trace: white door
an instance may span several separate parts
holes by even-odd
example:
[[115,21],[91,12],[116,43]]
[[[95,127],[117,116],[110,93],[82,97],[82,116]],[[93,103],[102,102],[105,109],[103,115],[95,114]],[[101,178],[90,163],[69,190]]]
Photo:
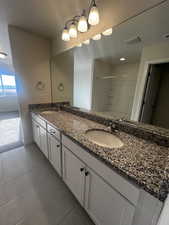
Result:
[[64,181],[81,204],[82,206],[84,203],[84,187],[85,175],[84,177],[85,169],[85,164],[78,159],[73,153],[63,146],[62,148],[63,160],[63,179]]
[[38,146],[40,149],[40,128],[38,124],[34,121],[32,121],[33,129],[33,137],[34,141]]
[[116,191],[99,176],[94,172],[91,170],[87,170],[86,179],[85,200],[85,208],[93,220],[97,225],[130,225],[132,224],[135,208],[132,204],[131,204]]
[[47,159],[48,157],[48,148],[47,137],[47,133],[45,129],[41,127],[40,128],[40,148],[42,152],[43,152],[46,157]]
[[146,83],[145,91],[143,99],[143,101],[140,116],[140,121],[146,123],[151,123],[152,116],[155,106],[157,96],[160,83],[160,68],[156,65],[151,65],[148,72],[147,85]]
[[49,152],[49,159],[51,163],[59,175],[61,176],[61,146],[59,141],[54,137],[50,134],[48,134],[48,138]]

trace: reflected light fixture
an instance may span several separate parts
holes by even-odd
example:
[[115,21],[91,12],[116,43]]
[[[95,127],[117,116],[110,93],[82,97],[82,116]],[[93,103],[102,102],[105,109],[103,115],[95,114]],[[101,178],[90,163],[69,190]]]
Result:
[[88,20],[88,21],[90,25],[94,26],[98,24],[99,24],[100,19],[99,18],[99,12],[97,7],[96,4],[95,0],[94,0],[91,2],[89,15]]
[[7,57],[7,53],[3,52],[0,52],[0,59],[5,59]]
[[87,41],[86,39],[83,43],[86,45],[89,45],[90,43],[90,39],[89,39]]
[[75,23],[72,23],[69,28],[69,34],[70,38],[77,38],[77,29]]
[[123,56],[122,58],[121,56],[120,61],[125,61],[126,60]]
[[113,30],[114,29],[110,28],[101,33],[105,36],[108,36],[112,34]]
[[98,34],[94,36],[91,38],[94,40],[100,40],[101,38],[101,34]]
[[70,39],[69,31],[68,31],[67,27],[65,27],[62,33],[62,40],[67,41],[71,40]]

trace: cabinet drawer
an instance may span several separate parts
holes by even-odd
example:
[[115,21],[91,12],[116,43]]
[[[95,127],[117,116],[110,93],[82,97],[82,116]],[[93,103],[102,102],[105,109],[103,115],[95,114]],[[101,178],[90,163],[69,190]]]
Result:
[[139,188],[135,185],[131,183],[103,163],[95,157],[93,156],[71,140],[67,137],[63,135],[62,136],[62,144],[72,151],[75,155],[81,159],[87,166],[95,171],[97,171],[97,174],[100,176],[117,191],[132,203],[132,204],[137,205],[137,204],[139,197],[140,192]]
[[47,130],[51,135],[55,137],[59,140],[60,140],[60,131],[55,128],[49,124],[47,124]]
[[41,126],[46,129],[46,122],[37,115],[34,113],[32,113],[32,119],[35,121]]

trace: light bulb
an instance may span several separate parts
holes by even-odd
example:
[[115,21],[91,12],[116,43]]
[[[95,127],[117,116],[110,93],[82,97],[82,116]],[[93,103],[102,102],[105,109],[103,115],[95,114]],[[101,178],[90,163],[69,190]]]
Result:
[[94,5],[91,9],[89,15],[88,21],[90,25],[95,25],[99,24],[99,13],[98,8]]
[[121,60],[119,61],[123,61],[127,60],[123,57],[119,59]]
[[91,38],[94,40],[100,40],[101,38],[101,34],[98,34],[94,36]]
[[90,39],[89,39],[87,41],[86,39],[83,43],[86,45],[89,45],[90,43]]
[[0,57],[1,59],[5,59],[7,56],[7,54],[3,52],[0,52]]
[[62,33],[62,40],[67,41],[68,41],[70,40],[70,36],[67,28],[64,28],[63,32]]
[[69,28],[69,36],[72,38],[77,38],[77,30],[75,24],[71,24]]
[[85,16],[81,16],[78,23],[78,31],[82,32],[86,32],[88,30],[88,26],[86,17]]
[[114,29],[110,28],[101,33],[105,36],[108,36],[112,34],[113,30]]

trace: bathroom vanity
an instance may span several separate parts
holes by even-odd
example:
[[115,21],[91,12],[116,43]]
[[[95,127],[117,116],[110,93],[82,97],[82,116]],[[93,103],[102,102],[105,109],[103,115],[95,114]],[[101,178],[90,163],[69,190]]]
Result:
[[119,130],[113,131],[113,135],[120,139],[123,144],[122,146],[114,148],[105,147],[94,142],[86,135],[87,131],[93,130],[100,130],[110,132],[110,128],[102,123],[91,120],[92,114],[89,119],[64,111],[45,111],[43,112],[34,110],[31,114],[32,116],[32,121],[34,141],[45,156],[49,161],[79,202],[94,222],[96,225],[145,225],[156,225],[167,194],[166,190],[161,189],[165,180],[165,176],[166,158],[168,154],[168,148],[156,144],[156,143],[145,140]]

